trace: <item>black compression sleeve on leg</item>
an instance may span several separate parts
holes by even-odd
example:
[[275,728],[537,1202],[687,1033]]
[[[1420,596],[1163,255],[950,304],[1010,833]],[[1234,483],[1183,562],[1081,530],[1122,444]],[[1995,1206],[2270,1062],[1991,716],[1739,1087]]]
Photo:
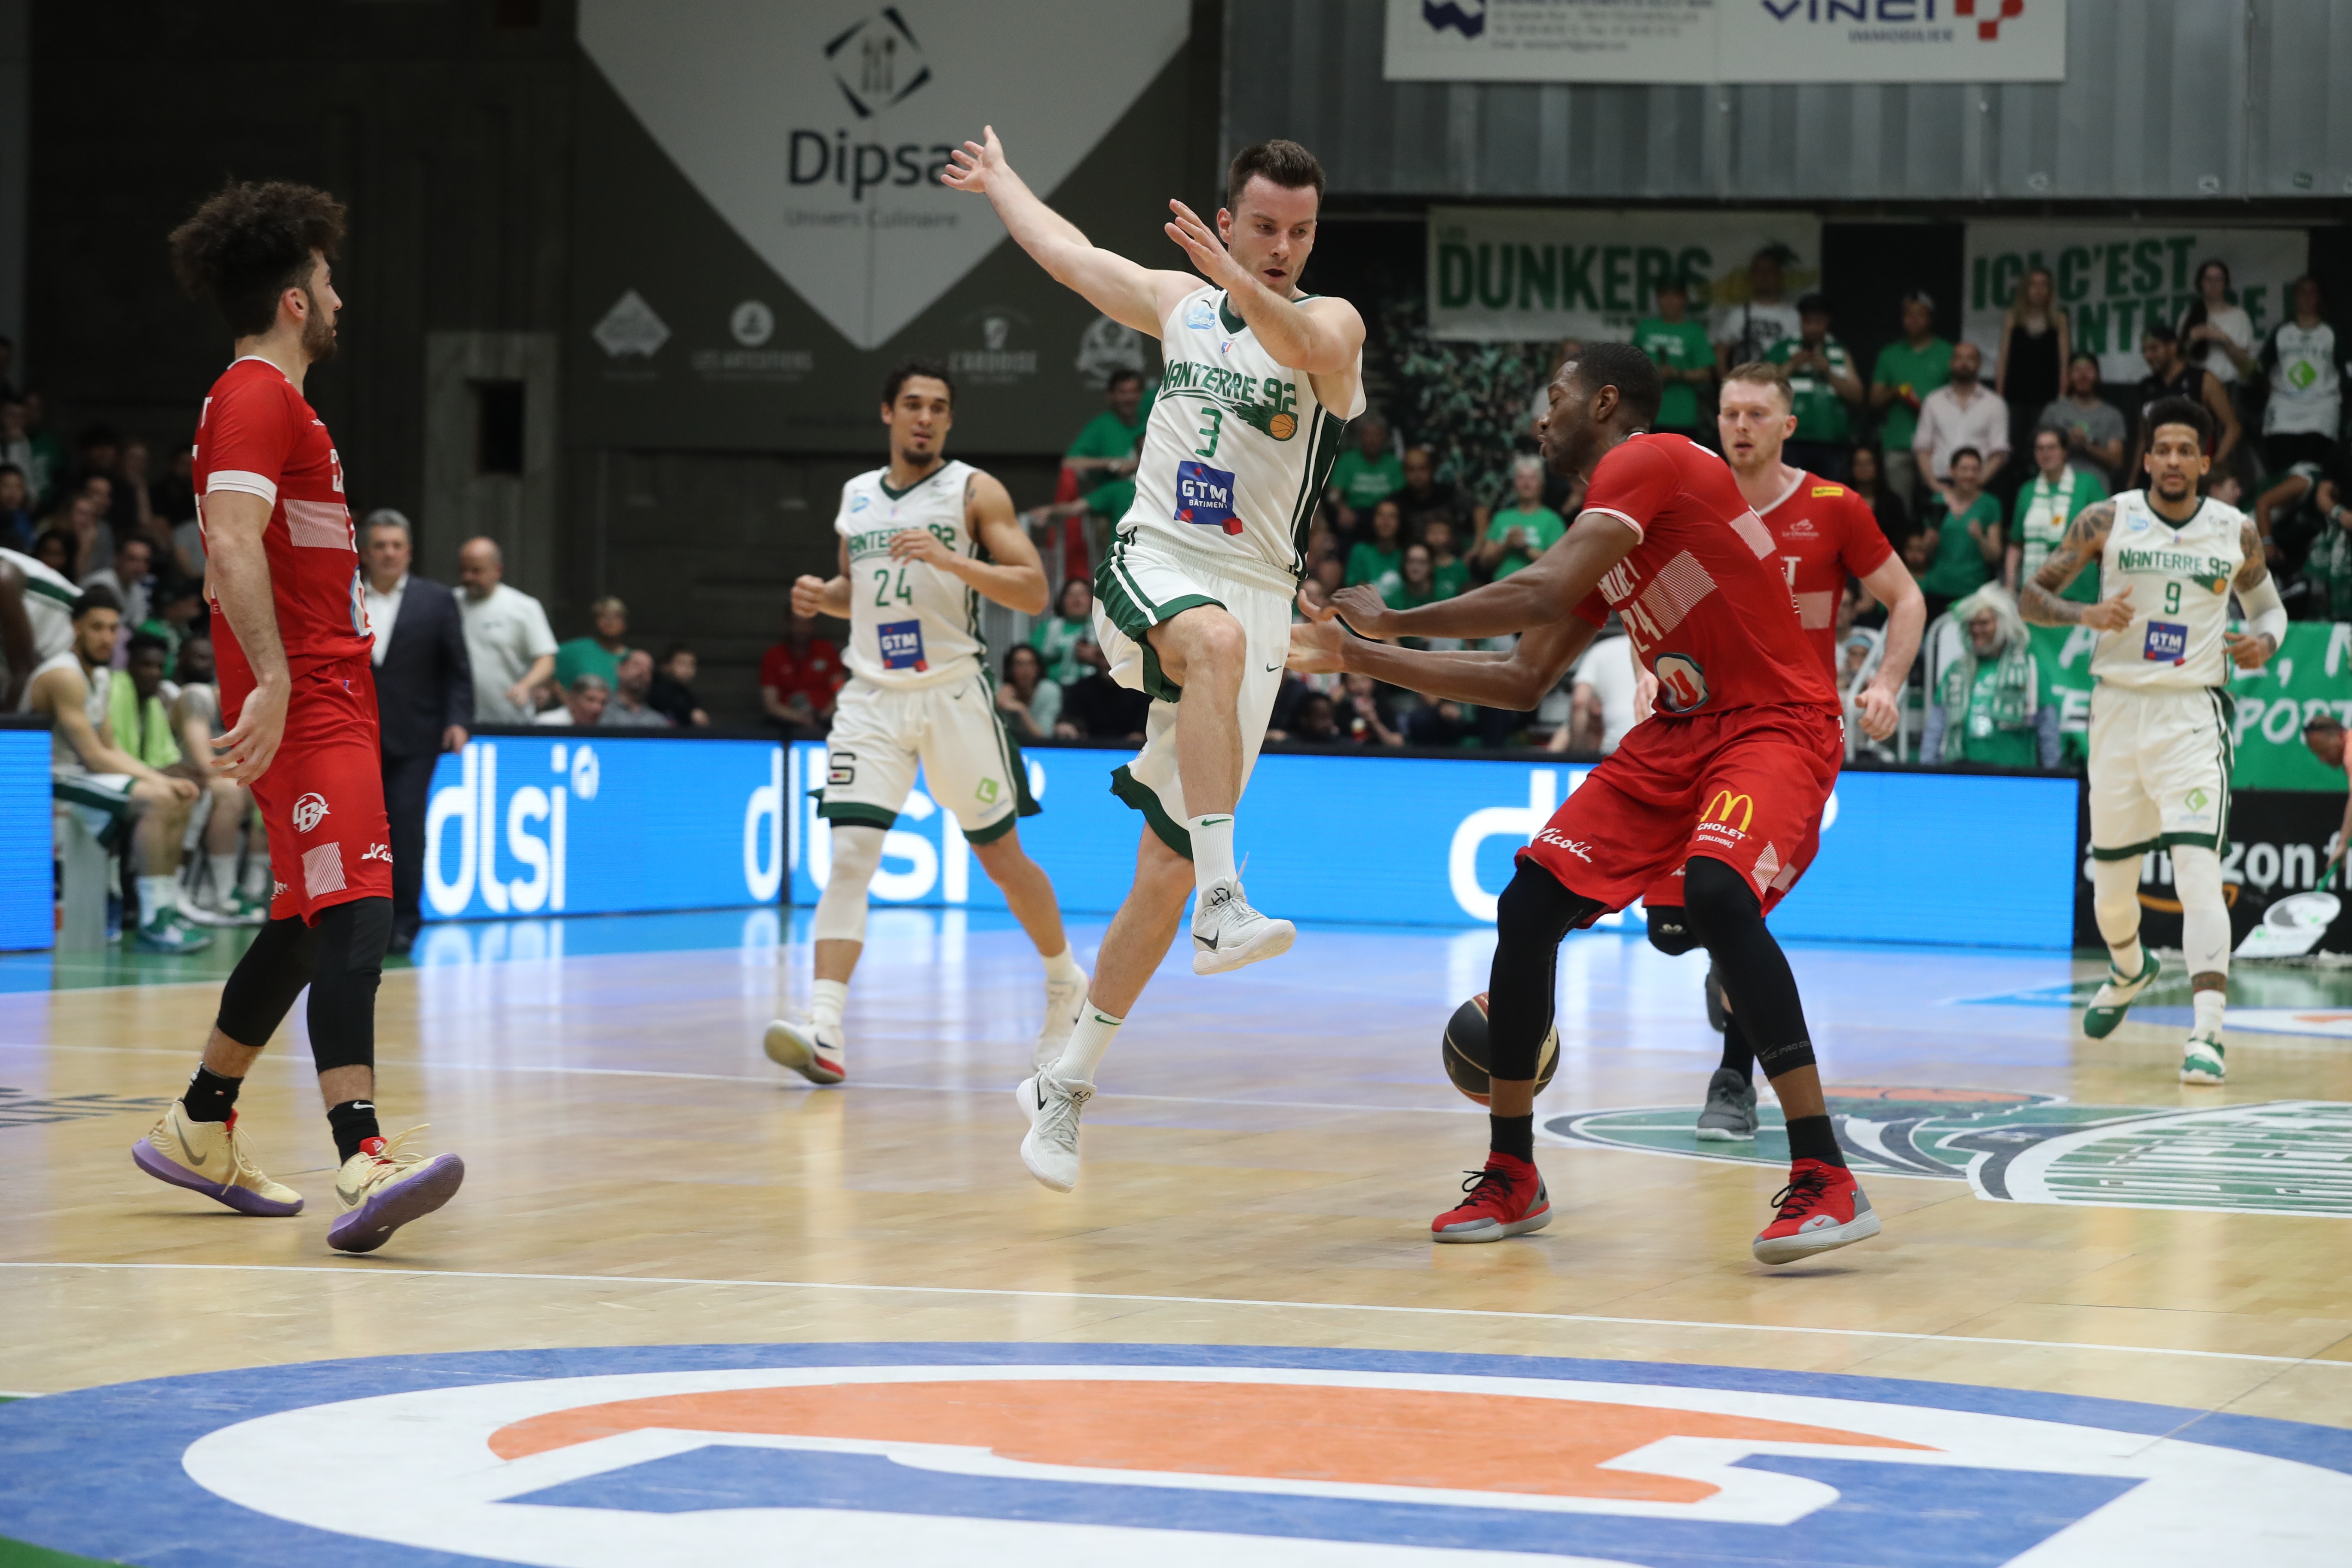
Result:
[[1546,870],[1524,861],[1498,900],[1497,942],[1490,977],[1488,1009],[1490,1078],[1507,1080],[1529,1080],[1537,1078],[1542,1043],[1552,1026],[1558,949],[1567,931],[1603,911],[1605,906],[1565,888]]
[[[1714,959],[1735,1010],[1733,1017],[1769,1078],[1813,1064],[1813,1055],[1797,987],[1786,957],[1767,928],[1757,894],[1740,873],[1722,861],[1694,855],[1685,870],[1685,897],[1690,921]],[[1727,1048],[1732,1032],[1727,1027]]]
[[1648,906],[1646,910],[1648,939],[1653,946],[1664,953],[1678,956],[1699,946],[1699,940],[1689,925],[1686,910],[1681,906]]
[[1744,1079],[1751,1081],[1757,1058],[1756,1053],[1747,1038],[1738,1014],[1727,1014],[1724,1044],[1719,1069],[1737,1071]]
[[226,1037],[240,1045],[257,1048],[265,1046],[311,977],[317,933],[298,917],[271,921],[261,928],[225,984],[215,1026]]
[[319,917],[317,961],[308,1013],[314,1060],[320,1074],[339,1067],[373,1066],[375,998],[392,922],[392,901],[386,898],[368,898],[333,906]]

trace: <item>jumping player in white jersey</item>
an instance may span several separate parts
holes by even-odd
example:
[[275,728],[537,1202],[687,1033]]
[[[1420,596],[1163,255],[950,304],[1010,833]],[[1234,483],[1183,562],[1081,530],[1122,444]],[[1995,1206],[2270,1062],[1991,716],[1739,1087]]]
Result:
[[767,1055],[819,1084],[841,1083],[845,1074],[843,1016],[849,982],[863,950],[868,886],[882,858],[884,840],[914,784],[919,759],[930,794],[948,812],[1046,963],[1046,1014],[1037,1049],[1059,1045],[1084,1003],[1087,977],[1069,952],[1051,881],[1019,845],[1016,818],[1037,813],[1022,761],[999,716],[977,616],[982,595],[1031,616],[1045,611],[1048,589],[1040,560],[997,479],[942,453],[953,419],[953,386],[944,365],[911,360],[886,380],[880,417],[890,434],[890,463],[845,483],[838,514],[839,573],[829,580],[804,574],[793,586],[794,612],[847,618],[853,630],[845,661],[851,672],[829,736],[827,781],[818,814],[830,824],[831,868],[814,920],[815,978],[809,1022],[772,1021],[763,1037]]
[[32,676],[37,668],[70,648],[75,641],[70,608],[81,591],[71,581],[34,558],[0,548],[0,664],[5,664],[5,673],[0,673],[0,712],[25,711],[29,704]]
[[[2210,466],[2211,416],[2199,402],[2167,397],[2148,410],[2147,486],[2085,507],[2020,596],[2023,618],[2039,625],[2082,625],[2097,629],[2089,753],[2090,821],[2095,917],[2111,953],[2111,973],[2085,1013],[2084,1031],[2095,1039],[2111,1034],[2161,966],[2138,942],[2141,858],[2152,849],[2168,853],[2182,910],[2182,945],[2193,988],[2194,1018],[2179,1078],[2189,1084],[2220,1084],[2226,1075],[2222,1029],[2231,933],[2219,854],[2227,846],[2233,740],[2228,684],[2231,666],[2258,669],[2276,650],[2288,620],[2253,521],[2236,509],[2200,495],[2200,482]],[[2105,597],[2088,605],[2059,596],[2095,555]],[[2247,613],[2248,632],[2226,630],[2232,589]]]
[[1198,892],[1192,925],[1195,973],[1217,973],[1287,951],[1295,928],[1260,914],[1245,900],[1234,860],[1234,814],[1285,673],[1291,611],[1316,500],[1337,457],[1345,422],[1362,412],[1362,319],[1347,301],[1300,293],[1298,280],[1315,240],[1324,174],[1310,152],[1281,140],[1245,147],[1229,165],[1227,200],[1213,229],[1179,201],[1165,229],[1202,275],[1154,269],[1100,249],[1036,197],[1013,171],[992,130],[953,154],[944,183],[987,196],[1013,237],[1051,274],[1115,321],[1161,340],[1167,372],[1144,435],[1133,502],[1097,576],[1096,634],[1117,680],[1153,697],[1143,752],[1114,773],[1113,792],[1145,816],[1135,881],[1104,940],[1088,1002],[1058,1058],[1044,1055],[1019,1094],[1032,1127],[1021,1148],[1025,1166],[1046,1187],[1067,1192],[1078,1178],[1079,1117],[1114,1035],[1174,939],[1187,892]]

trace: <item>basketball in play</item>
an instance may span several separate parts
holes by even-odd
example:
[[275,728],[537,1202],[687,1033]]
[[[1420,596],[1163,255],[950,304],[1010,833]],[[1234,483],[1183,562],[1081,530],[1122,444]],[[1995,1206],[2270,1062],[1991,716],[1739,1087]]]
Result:
[[[1443,1038],[1442,1052],[1444,1068],[1453,1084],[1467,1098],[1483,1106],[1489,1102],[1490,1055],[1487,993],[1482,992],[1461,1003],[1448,1021]],[[1537,1091],[1539,1095],[1551,1082],[1559,1068],[1559,1033],[1554,1025],[1541,1044],[1536,1078]]]

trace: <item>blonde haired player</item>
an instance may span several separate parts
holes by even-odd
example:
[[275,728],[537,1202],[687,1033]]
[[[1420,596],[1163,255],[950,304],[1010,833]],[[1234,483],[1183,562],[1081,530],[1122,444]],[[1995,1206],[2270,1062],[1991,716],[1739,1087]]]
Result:
[[1078,1178],[1079,1117],[1112,1038],[1174,938],[1187,892],[1198,892],[1192,927],[1195,973],[1220,973],[1286,952],[1295,928],[1257,912],[1244,899],[1234,860],[1234,810],[1265,733],[1287,658],[1291,601],[1317,498],[1339,453],[1344,423],[1362,412],[1362,319],[1347,301],[1300,293],[1299,278],[1315,241],[1324,175],[1312,153],[1278,140],[1243,148],[1229,166],[1226,202],[1213,228],[1178,201],[1165,230],[1202,275],[1151,269],[1097,247],[1034,195],[1012,170],[992,129],[955,153],[941,179],[952,188],[986,195],[1011,236],[1050,273],[1116,321],[1160,339],[1167,371],[1145,430],[1133,501],[1097,575],[1096,633],[1117,680],[1153,697],[1143,752],[1114,773],[1114,793],[1145,816],[1135,881],[1102,944],[1088,1004],[1057,1058],[1044,1056],[1019,1094],[1032,1127],[1021,1148],[1025,1166],[1043,1185],[1067,1192]]
[[930,795],[948,811],[1046,963],[1046,1005],[1039,1049],[1066,1035],[1084,999],[1087,977],[1069,952],[1051,881],[1019,845],[1017,817],[1040,811],[996,707],[977,616],[980,596],[1033,616],[1046,608],[1048,588],[1037,552],[1018,522],[1004,486],[991,475],[942,455],[953,420],[953,385],[945,366],[919,359],[898,365],[885,381],[880,418],[890,433],[890,462],[845,483],[836,521],[839,571],[831,580],[803,574],[792,589],[795,614],[847,618],[853,630],[845,659],[850,671],[828,740],[828,773],[818,814],[831,824],[831,869],[814,917],[814,981],[809,1021],[773,1020],[762,1039],[767,1056],[819,1084],[839,1084],[846,1074],[843,1019],[848,986],[864,945],[868,886],[880,863],[885,838],[913,786],[919,760]]
[[[2200,493],[2214,427],[2210,413],[2198,402],[2171,396],[2147,411],[2147,486],[2085,507],[2021,593],[2022,616],[2035,625],[2084,625],[2100,632],[2091,663],[2095,679],[2089,740],[2090,821],[2095,917],[2111,953],[2111,972],[2084,1015],[2086,1035],[2105,1037],[2160,971],[2159,960],[2138,942],[2140,860],[2151,849],[2168,852],[2182,910],[2182,944],[2193,987],[2194,1019],[2179,1077],[2189,1084],[2220,1084],[2226,1075],[2222,1030],[2231,933],[2219,858],[2227,842],[2233,737],[2226,686],[2232,666],[2257,669],[2275,652],[2288,620],[2252,519]],[[2100,558],[2103,599],[2085,605],[2059,596],[2093,555]],[[2247,633],[2226,630],[2232,589],[2248,613]]]

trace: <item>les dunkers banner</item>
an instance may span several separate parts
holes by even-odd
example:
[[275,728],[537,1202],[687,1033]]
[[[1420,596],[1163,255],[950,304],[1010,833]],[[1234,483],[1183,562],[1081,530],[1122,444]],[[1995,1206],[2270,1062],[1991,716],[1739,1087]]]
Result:
[[1429,325],[1435,338],[1480,340],[1630,339],[1639,320],[1655,313],[1655,290],[1670,276],[1690,283],[1689,316],[1715,329],[1748,300],[1749,264],[1759,250],[1775,247],[1783,254],[1784,300],[1791,300],[1820,285],[1822,224],[1817,216],[1792,212],[1596,210],[1433,206],[1426,227]]
[[2102,377],[2110,383],[2135,384],[2148,374],[2140,351],[2142,331],[2152,321],[2177,326],[2197,295],[2197,275],[2208,259],[2221,259],[2230,268],[2235,300],[2248,314],[2256,344],[2293,310],[2286,287],[2306,269],[2309,246],[2306,229],[2186,223],[2168,226],[2038,219],[2031,222],[1970,222],[1967,226],[1963,336],[1984,350],[1989,375],[1995,368],[2004,317],[2022,277],[2036,267],[2050,271],[2057,302],[2068,317],[2074,348],[2099,355]]
[[1144,337],[1103,318],[1013,246],[988,202],[938,183],[951,151],[992,124],[1025,181],[1101,244],[1156,267],[1186,265],[1162,231],[1170,197],[1213,202],[1215,194],[1184,188],[1186,0],[838,0],[754,7],[711,0],[581,0],[578,37],[593,68],[581,89],[569,363],[572,426],[591,443],[709,450],[880,450],[875,411],[887,368],[910,356],[945,360],[960,383],[955,448],[966,452],[1058,450],[1101,406],[1100,389],[1112,368],[1157,363]]
[[2055,81],[2066,75],[2065,0],[1387,0],[1384,68],[1387,79],[1664,83],[1763,82]]

